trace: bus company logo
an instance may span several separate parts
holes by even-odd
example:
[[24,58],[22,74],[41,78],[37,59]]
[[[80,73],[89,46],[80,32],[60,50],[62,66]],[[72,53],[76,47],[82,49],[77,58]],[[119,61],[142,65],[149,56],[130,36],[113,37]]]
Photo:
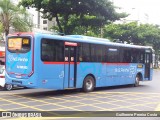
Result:
[[8,62],[13,62],[11,61],[18,62],[28,62],[28,59],[27,58],[15,57],[13,55],[9,54],[8,57]]
[[130,68],[130,72],[131,74],[135,74],[136,72],[136,66],[131,66]]
[[130,68],[115,68],[115,72],[120,73],[126,73],[135,74],[136,72],[136,67],[134,66],[130,66]]
[[129,69],[127,68],[115,68],[115,72],[119,72],[117,73],[122,72],[123,72],[126,73],[124,72],[128,73],[129,71]]

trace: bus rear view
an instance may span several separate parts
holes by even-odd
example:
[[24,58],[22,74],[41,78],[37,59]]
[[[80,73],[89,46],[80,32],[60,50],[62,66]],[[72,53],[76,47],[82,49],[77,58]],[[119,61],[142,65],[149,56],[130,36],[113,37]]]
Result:
[[[33,61],[33,36],[31,35],[23,35],[17,34],[15,35],[9,36],[7,40],[6,49],[6,83],[8,83],[20,86],[26,86],[26,87],[30,84],[28,83],[32,84],[32,80],[31,78],[34,70]],[[30,78],[29,80],[28,82],[28,78]]]

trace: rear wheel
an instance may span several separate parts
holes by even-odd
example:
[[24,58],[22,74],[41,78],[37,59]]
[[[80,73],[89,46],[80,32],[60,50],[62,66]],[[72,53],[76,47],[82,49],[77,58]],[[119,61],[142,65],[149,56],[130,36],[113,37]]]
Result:
[[83,84],[83,91],[86,92],[90,92],[94,90],[95,84],[94,78],[92,76],[89,76],[85,77]]
[[12,90],[13,86],[10,84],[5,84],[5,85],[4,89],[9,91]]
[[140,75],[136,75],[135,80],[135,82],[134,86],[137,87],[139,86],[139,83],[141,79]]

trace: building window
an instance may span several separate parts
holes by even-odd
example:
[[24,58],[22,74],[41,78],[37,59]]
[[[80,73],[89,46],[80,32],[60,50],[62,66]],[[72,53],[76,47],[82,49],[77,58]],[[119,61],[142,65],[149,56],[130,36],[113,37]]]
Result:
[[47,20],[43,20],[43,24],[47,24]]
[[47,27],[43,27],[43,30],[47,30]]

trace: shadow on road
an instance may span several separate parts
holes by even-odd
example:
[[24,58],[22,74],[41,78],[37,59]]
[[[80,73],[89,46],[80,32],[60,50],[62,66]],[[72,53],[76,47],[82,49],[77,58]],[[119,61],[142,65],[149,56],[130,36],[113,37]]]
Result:
[[[75,89],[59,90],[54,90],[38,89],[40,90],[36,89],[29,89],[26,91],[25,89],[25,92],[19,93],[18,92],[16,93],[20,96],[26,97],[37,98],[44,98],[49,96],[52,97],[57,97],[55,96],[61,97],[62,95],[62,98],[65,94],[65,96],[68,95],[73,95],[75,96],[81,94],[89,94],[91,93],[86,93],[81,90],[83,89]],[[137,88],[139,89],[149,87],[145,85],[141,85],[138,87],[133,87],[133,85],[124,85],[122,86],[106,87],[97,88],[93,91],[96,92],[121,92],[119,91],[123,92],[128,92],[127,88],[128,89],[137,89]],[[19,90],[18,91],[21,89],[18,89],[16,90],[15,91]],[[133,90],[132,92],[134,92]],[[125,90],[126,88],[126,91]]]

